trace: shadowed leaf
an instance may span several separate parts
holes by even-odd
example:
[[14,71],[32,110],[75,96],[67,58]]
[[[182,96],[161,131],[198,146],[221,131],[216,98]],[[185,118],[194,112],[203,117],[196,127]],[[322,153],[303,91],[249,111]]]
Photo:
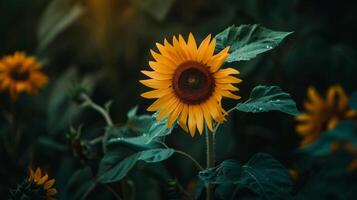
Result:
[[244,60],[249,60],[255,57],[259,54],[270,50],[274,48],[287,36],[293,32],[281,32],[275,31],[262,27],[259,25],[242,25],[238,27],[234,25],[229,27],[220,33],[215,37],[217,41],[216,51],[220,51],[229,46],[230,47],[229,51],[230,55],[225,62],[234,62]]
[[299,113],[296,107],[296,103],[292,99],[289,94],[284,92],[277,86],[256,86],[252,91],[248,100],[243,103],[239,103],[236,107],[237,110],[244,112],[251,112],[255,113],[260,112],[276,111],[280,111],[292,115],[298,115]]
[[174,153],[174,149],[162,148],[152,149],[138,152],[132,154],[128,156],[123,155],[123,151],[122,151],[115,148],[108,151],[100,163],[98,181],[105,183],[115,182],[120,180],[127,175],[128,172],[133,168],[137,161],[141,160],[147,163],[152,163],[159,162],[163,161],[167,159]]

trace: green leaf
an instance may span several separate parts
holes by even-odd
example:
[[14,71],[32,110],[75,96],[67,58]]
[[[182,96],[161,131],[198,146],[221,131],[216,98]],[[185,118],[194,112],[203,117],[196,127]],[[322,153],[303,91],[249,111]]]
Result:
[[356,91],[354,92],[353,92],[349,99],[349,106],[355,110],[357,110],[357,91]]
[[[200,179],[207,183],[220,184],[235,184],[239,189],[247,188],[257,194],[263,199],[288,199],[291,197],[289,193],[292,188],[292,183],[288,171],[276,160],[268,154],[258,153],[251,158],[248,163],[242,166],[237,161],[231,160],[223,161],[219,166],[201,171],[199,174]],[[232,189],[232,186],[228,187]]]
[[145,151],[139,152],[140,156],[139,154],[138,160],[140,160],[144,161],[148,163],[153,163],[160,162],[165,160],[171,156],[172,156],[175,151],[174,149],[166,148],[163,148],[159,149],[153,149]]
[[154,122],[155,120],[152,116],[148,115],[137,115],[138,106],[136,106],[130,110],[129,111],[127,114],[127,118],[128,118],[125,128],[130,132],[126,135],[136,135],[134,134],[140,135],[147,131],[149,131],[148,130]]
[[43,50],[61,33],[78,19],[84,12],[83,7],[79,4],[75,4],[69,0],[53,0],[48,6],[43,13],[39,23],[39,27],[37,33],[38,39],[40,42],[39,46],[39,50]]
[[210,168],[199,172],[199,178],[204,181],[209,183],[218,184],[233,182],[234,182],[238,180],[241,174],[242,170],[241,166],[239,162],[234,160],[228,160],[224,161],[218,166],[214,168]]
[[288,172],[284,166],[282,165],[269,154],[262,153],[258,153],[253,156],[248,162],[248,163],[242,166],[242,173],[240,178],[236,182],[239,188],[248,188],[258,194],[264,199],[286,199],[290,198],[290,192],[292,188],[292,184],[291,179]]
[[[170,127],[167,126],[167,118],[164,119],[158,122],[155,118],[154,121],[154,123],[150,126],[149,130],[145,133],[144,134],[146,135],[147,139],[146,143],[149,143],[156,138],[158,138],[166,136],[170,134],[171,134],[172,130],[173,130],[174,126]],[[153,118],[157,117],[154,114]]]
[[[60,130],[63,130],[69,126],[80,114],[81,110],[77,105],[71,104],[65,92],[57,92],[60,91],[66,91],[76,79],[78,74],[74,68],[70,68],[63,73],[57,80],[52,83],[48,101],[47,110],[47,127],[51,135],[60,132]],[[56,114],[61,112],[61,115]]]
[[263,27],[259,25],[242,25],[238,27],[234,25],[229,27],[220,33],[215,37],[217,41],[216,51],[220,51],[229,46],[230,48],[229,50],[230,54],[226,61],[227,62],[232,62],[244,60],[249,60],[255,57],[259,54],[270,50],[274,48],[287,36],[293,32],[280,32],[271,30]]
[[96,184],[95,180],[94,179],[90,168],[86,167],[75,172],[72,176],[68,182],[67,187],[66,185],[67,193],[69,194],[67,198],[70,200],[82,200],[86,199],[87,195],[95,188]]
[[316,156],[326,156],[330,154],[331,150],[331,145],[336,142],[350,142],[356,149],[357,147],[357,128],[354,122],[352,121],[347,120],[342,122],[341,122],[333,129],[326,132],[322,133],[319,139],[314,143],[302,148],[302,151]]
[[122,152],[118,152],[116,151],[107,153],[102,160],[100,164],[98,181],[105,183],[115,182],[120,180],[127,175],[128,172],[133,168],[137,161],[141,160],[147,163],[154,163],[163,161],[169,158],[175,152],[173,149],[165,148],[160,148],[156,149],[152,149],[135,153],[129,156],[124,158],[121,156]]
[[[155,113],[154,115],[149,118],[147,117],[150,117],[146,115],[140,116],[132,116],[131,114],[131,117],[128,121],[127,126],[126,128],[134,130],[141,130],[142,135],[135,137],[124,137],[125,133],[113,133],[113,135],[122,135],[119,137],[114,138],[109,141],[111,143],[121,142],[122,143],[130,143],[138,145],[147,145],[153,142],[155,138],[156,139],[160,139],[159,140],[165,136],[170,135],[174,127],[167,127],[167,119],[161,120],[162,121],[158,121],[154,118],[156,118]],[[113,127],[112,130],[113,132],[117,131],[127,131],[125,130],[113,130]]]
[[289,94],[282,91],[279,87],[275,86],[256,86],[252,91],[248,100],[243,103],[239,103],[236,107],[237,110],[244,112],[251,112],[255,113],[260,112],[276,111],[280,111],[292,115],[296,115],[300,114],[296,107],[296,103],[291,98]]
[[138,107],[139,106],[136,106],[134,107],[130,110],[129,111],[127,114],[127,118],[130,119],[135,117],[137,113]]
[[216,199],[224,200],[227,199],[234,199],[233,195],[235,195],[235,191],[237,187],[237,186],[232,183],[224,183],[217,186],[215,192]]

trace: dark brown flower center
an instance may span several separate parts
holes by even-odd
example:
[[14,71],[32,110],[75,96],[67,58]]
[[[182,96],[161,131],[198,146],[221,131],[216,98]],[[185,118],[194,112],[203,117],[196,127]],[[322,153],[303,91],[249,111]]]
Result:
[[30,75],[28,70],[21,70],[21,66],[15,66],[10,72],[10,76],[13,80],[18,81],[25,81],[29,79],[29,75]]
[[182,101],[188,104],[198,104],[204,101],[209,98],[212,94],[214,87],[214,80],[212,75],[209,71],[208,67],[202,64],[195,62],[187,62],[182,64],[178,67],[174,73],[173,78],[173,88],[176,94],[180,99]]

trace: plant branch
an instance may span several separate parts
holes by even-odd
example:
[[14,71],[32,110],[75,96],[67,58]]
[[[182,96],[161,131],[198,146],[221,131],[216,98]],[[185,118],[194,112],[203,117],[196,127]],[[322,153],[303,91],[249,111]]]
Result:
[[[83,106],[86,107],[86,106],[90,107],[98,112],[102,115],[105,120],[107,124],[107,126],[111,127],[114,125],[112,120],[107,110],[106,110],[97,104],[93,102],[89,96],[85,94],[82,94],[81,96],[84,100]],[[95,143],[94,144],[100,141],[102,141],[102,144],[103,152],[106,152],[106,143],[108,139],[109,136],[107,131],[106,130],[103,137],[94,139],[94,142],[92,139],[91,143]]]
[[182,155],[192,161],[200,171],[204,170],[204,168],[197,162],[199,161],[197,161],[190,155],[184,152],[179,150],[175,150],[175,153]]
[[[207,164],[206,168],[213,168],[215,165],[215,161],[214,144],[215,144],[214,141],[215,133],[216,129],[213,131],[215,132],[208,131],[210,130],[206,128],[206,141],[207,151],[206,158]],[[214,198],[214,185],[210,184],[208,184],[206,190],[206,199],[209,200],[213,200]],[[218,124],[217,126],[214,128],[219,128],[218,127]]]
[[84,99],[84,103],[83,104],[84,106],[88,106],[95,110],[101,114],[105,120],[108,126],[113,126],[113,124],[112,120],[107,111],[97,104],[92,101],[88,95],[84,94],[82,94],[82,98]]

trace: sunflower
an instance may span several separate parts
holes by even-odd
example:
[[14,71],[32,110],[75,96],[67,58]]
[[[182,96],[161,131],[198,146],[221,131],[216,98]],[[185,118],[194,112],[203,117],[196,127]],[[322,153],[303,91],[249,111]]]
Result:
[[148,107],[147,111],[158,111],[157,120],[161,120],[168,116],[167,124],[170,128],[178,118],[178,124],[193,137],[197,128],[199,133],[202,134],[205,124],[209,130],[213,131],[213,122],[222,123],[225,119],[225,111],[221,105],[222,96],[234,99],[241,98],[231,92],[239,90],[231,84],[240,83],[241,80],[232,76],[234,74],[239,74],[239,71],[232,68],[220,69],[225,60],[229,55],[227,47],[218,53],[214,54],[216,44],[216,40],[209,35],[205,38],[198,47],[194,37],[190,32],[187,43],[180,34],[178,39],[174,36],[171,44],[165,39],[163,44],[156,43],[156,45],[160,53],[150,50],[155,61],[150,61],[149,65],[154,71],[143,71],[141,72],[152,79],[148,79],[139,81],[144,85],[154,89],[154,90],[141,94],[142,98],[157,99],[152,105]]
[[297,133],[302,136],[301,147],[312,143],[319,138],[321,133],[330,129],[334,128],[337,124],[339,122],[346,119],[350,119],[356,117],[357,113],[349,107],[348,102],[348,97],[343,89],[340,85],[334,85],[329,88],[325,99],[318,94],[317,90],[313,87],[309,87],[307,93],[309,100],[304,103],[304,107],[306,111],[300,115],[295,118],[299,123],[296,129]]
[[54,199],[53,197],[57,192],[58,191],[54,188],[51,187],[55,184],[55,179],[49,179],[47,174],[43,176],[41,175],[43,175],[40,168],[37,168],[35,172],[31,169],[30,170],[30,175],[28,178],[29,181],[32,181],[39,186],[43,186],[43,188],[46,192],[46,199],[50,200]]
[[8,90],[12,99],[16,99],[20,93],[26,92],[30,94],[36,94],[39,89],[45,85],[48,81],[48,77],[40,71],[41,65],[37,61],[35,57],[28,57],[25,53],[16,51],[14,55],[8,55],[4,57],[0,61],[0,91]]

